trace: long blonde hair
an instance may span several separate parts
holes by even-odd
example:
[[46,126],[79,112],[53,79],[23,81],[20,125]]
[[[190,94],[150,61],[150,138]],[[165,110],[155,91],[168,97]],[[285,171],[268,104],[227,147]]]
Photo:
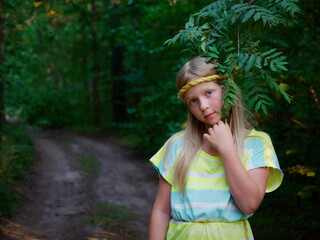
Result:
[[[174,179],[179,188],[182,195],[184,191],[187,177],[192,161],[196,158],[200,151],[203,140],[203,135],[206,131],[205,125],[194,117],[192,113],[188,109],[188,117],[185,132],[184,141],[179,155],[177,161]],[[176,85],[179,90],[189,82],[199,78],[219,74],[218,70],[213,63],[207,63],[205,57],[195,57],[184,65],[179,72],[176,79]],[[234,143],[240,156],[242,155],[243,147],[243,142],[247,132],[246,129],[251,129],[252,127],[246,119],[244,109],[242,105],[242,96],[238,93],[238,101],[235,102],[235,106],[231,109],[227,120],[232,132]],[[220,80],[214,82],[221,85]]]

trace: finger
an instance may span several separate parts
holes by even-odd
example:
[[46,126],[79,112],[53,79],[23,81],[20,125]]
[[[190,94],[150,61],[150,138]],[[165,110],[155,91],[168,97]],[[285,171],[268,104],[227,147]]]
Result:
[[213,133],[214,129],[213,130],[214,126],[213,125],[213,127],[208,129],[208,133],[211,135]]
[[206,133],[204,133],[203,136],[204,140],[207,140],[208,141],[210,137],[210,135]]

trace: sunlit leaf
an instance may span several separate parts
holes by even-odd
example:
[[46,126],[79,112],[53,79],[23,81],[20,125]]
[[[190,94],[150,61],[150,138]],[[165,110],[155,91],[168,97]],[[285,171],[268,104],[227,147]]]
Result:
[[37,8],[43,4],[43,1],[36,1],[38,2],[35,1],[34,0],[33,5]]

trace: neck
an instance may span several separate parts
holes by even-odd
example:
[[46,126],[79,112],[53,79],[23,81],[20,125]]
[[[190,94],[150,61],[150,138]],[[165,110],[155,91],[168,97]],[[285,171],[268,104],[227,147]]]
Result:
[[220,157],[220,154],[206,141],[204,141],[201,146],[202,151],[203,151],[212,156],[219,157]]

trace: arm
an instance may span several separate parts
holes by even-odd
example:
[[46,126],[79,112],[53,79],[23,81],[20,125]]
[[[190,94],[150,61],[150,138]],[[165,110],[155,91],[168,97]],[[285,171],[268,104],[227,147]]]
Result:
[[148,240],[162,240],[166,239],[167,229],[168,231],[169,222],[171,219],[171,208],[170,204],[171,190],[171,185],[162,177],[160,177],[157,196],[153,207],[150,219],[149,226]]
[[237,205],[243,213],[247,215],[255,212],[260,205],[264,197],[269,175],[269,168],[259,168],[246,171],[242,164],[235,147],[233,143],[232,134],[228,124],[220,121],[207,131],[209,133],[204,135],[204,139],[208,141],[213,148],[218,152],[222,159],[225,168],[226,176],[230,189],[230,191]]

